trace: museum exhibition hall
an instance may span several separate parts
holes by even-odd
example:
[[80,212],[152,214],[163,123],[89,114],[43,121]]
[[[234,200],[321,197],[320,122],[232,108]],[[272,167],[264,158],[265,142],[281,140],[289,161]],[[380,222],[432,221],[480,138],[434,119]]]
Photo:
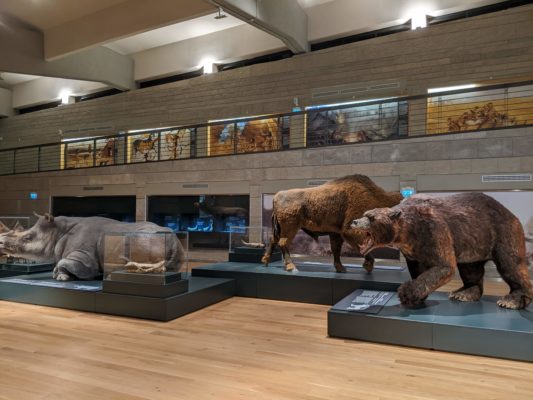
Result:
[[0,400],[190,400],[215,399],[314,400],[533,399],[533,0],[0,0]]

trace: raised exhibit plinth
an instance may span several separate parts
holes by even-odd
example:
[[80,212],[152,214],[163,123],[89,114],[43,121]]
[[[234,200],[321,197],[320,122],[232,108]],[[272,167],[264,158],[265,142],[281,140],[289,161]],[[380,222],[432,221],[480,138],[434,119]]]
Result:
[[44,272],[52,271],[55,265],[54,263],[36,263],[32,264],[20,263],[4,263],[0,265],[0,278],[14,276],[30,274]]
[[79,281],[59,282],[53,279],[51,273],[48,272],[0,279],[0,300],[56,307],[84,311],[164,321],[171,320],[234,296],[235,292],[235,283],[229,279],[191,277],[188,281],[188,290],[184,293],[164,298],[112,293],[106,293],[102,291],[103,281]]
[[533,310],[531,306],[524,310],[509,310],[498,307],[496,303],[499,297],[483,296],[480,302],[464,302],[450,301],[446,293],[435,292],[429,296],[423,307],[413,309],[402,307],[395,292],[386,303],[376,314],[354,311],[347,311],[357,294],[353,293],[338,302],[328,311],[328,334],[332,337],[336,337],[454,352],[527,361],[533,361]]
[[[265,248],[252,248],[242,246],[244,247],[236,247],[231,250],[228,255],[228,261],[233,262],[261,263],[261,260],[265,252]],[[281,261],[282,257],[280,251],[273,251],[270,258],[271,262]]]
[[408,271],[403,267],[377,266],[371,274],[367,273],[361,266],[353,267],[347,267],[347,273],[337,273],[332,265],[326,265],[310,263],[306,264],[295,263],[299,270],[295,272],[288,272],[284,270],[282,262],[270,263],[269,268],[257,263],[247,263],[225,262],[194,268],[191,275],[195,276],[234,279],[236,283],[236,295],[239,296],[317,304],[332,305],[356,289],[362,288],[367,289],[395,291],[402,283],[410,279]]

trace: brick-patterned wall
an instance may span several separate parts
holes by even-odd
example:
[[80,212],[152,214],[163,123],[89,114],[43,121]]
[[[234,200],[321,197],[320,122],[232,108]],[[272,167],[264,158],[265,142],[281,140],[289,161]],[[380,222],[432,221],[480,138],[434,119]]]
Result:
[[[82,130],[89,128],[108,127],[85,133],[86,135],[111,134],[124,130],[174,125],[199,123],[214,119],[290,111],[293,97],[299,97],[301,105],[310,105],[312,89],[328,86],[394,79],[402,82],[402,94],[422,94],[429,88],[469,82],[497,82],[524,78],[533,73],[533,4],[504,11],[429,27],[425,29],[400,33],[296,56],[292,58],[204,76],[161,86],[132,91],[114,96],[0,120],[1,148],[60,141],[59,131]],[[68,133],[70,137],[83,136],[77,133]]]

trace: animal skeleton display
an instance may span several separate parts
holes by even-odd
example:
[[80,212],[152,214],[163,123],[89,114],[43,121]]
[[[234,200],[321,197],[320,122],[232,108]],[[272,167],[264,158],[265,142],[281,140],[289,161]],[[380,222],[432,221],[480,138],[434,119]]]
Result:
[[242,239],[241,238],[241,242],[245,247],[254,248],[264,248],[266,247],[264,243],[256,242],[247,242]]
[[163,260],[156,263],[140,263],[132,261],[128,261],[124,266],[128,272],[132,273],[151,274],[164,273],[166,270],[165,265],[165,261]]

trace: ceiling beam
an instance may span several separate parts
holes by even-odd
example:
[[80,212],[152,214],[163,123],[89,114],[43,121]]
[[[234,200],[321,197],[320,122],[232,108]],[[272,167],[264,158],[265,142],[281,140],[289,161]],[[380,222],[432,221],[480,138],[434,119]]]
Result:
[[42,76],[101,82],[122,90],[135,89],[134,74],[134,62],[129,57],[123,56],[103,47],[97,47],[53,61],[48,62],[44,60],[43,34],[20,23],[16,19],[0,13],[0,71]]
[[222,8],[226,12],[278,38],[284,42],[290,50],[296,53],[301,53],[309,51],[309,45],[307,37],[307,15],[296,0],[270,0],[266,1],[256,0],[207,0],[211,3]]
[[99,11],[48,29],[44,31],[44,58],[49,61],[68,55],[81,50],[147,31],[212,13],[217,10],[211,5],[202,0],[128,0]]

